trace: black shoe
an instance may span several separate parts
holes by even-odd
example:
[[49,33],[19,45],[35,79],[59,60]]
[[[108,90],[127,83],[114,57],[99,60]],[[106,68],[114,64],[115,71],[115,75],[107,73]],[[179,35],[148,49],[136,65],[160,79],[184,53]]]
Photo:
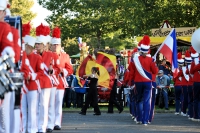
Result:
[[165,108],[165,110],[169,110],[169,108]]
[[101,115],[101,113],[95,113],[92,115]]
[[47,127],[46,132],[52,132],[53,130],[49,128],[48,129]]
[[123,108],[119,110],[119,115],[123,110]]
[[61,129],[57,124],[54,128],[54,130],[61,130]]
[[106,112],[109,114],[113,114],[115,112],[111,111]]
[[87,114],[85,112],[81,112],[78,114],[85,115]]

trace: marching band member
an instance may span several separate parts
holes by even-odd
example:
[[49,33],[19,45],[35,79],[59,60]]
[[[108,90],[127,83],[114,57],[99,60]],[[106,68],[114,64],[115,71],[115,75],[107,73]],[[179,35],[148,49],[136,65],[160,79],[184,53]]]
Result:
[[[151,105],[149,117],[148,124],[150,124],[151,123],[154,116],[154,112],[156,97],[156,86],[157,88],[156,81],[156,75],[158,74],[152,74],[152,92],[151,96],[152,94],[151,101]],[[149,49],[147,56],[151,57],[150,51]]]
[[[51,44],[51,40],[50,40],[49,45],[50,45],[49,48],[49,51],[47,47],[46,46],[46,51],[51,52],[53,57],[53,72],[51,76],[53,82],[53,86],[50,93],[50,97],[48,111],[48,119],[47,130],[45,131],[50,132],[52,132],[54,128],[55,124],[55,103],[56,93],[56,89],[59,84],[58,77],[58,73],[60,69],[59,67],[60,63],[59,56],[58,57],[57,53],[51,51],[53,51],[53,46],[51,45],[50,44]],[[50,38],[49,38],[50,39],[52,39]]]
[[[191,64],[191,66],[190,73],[193,74],[193,83],[194,81],[193,86],[193,107],[194,111],[192,121],[199,121],[200,118],[199,113],[200,109],[199,111],[198,105],[200,101],[199,95],[200,89],[200,73],[199,75],[200,68],[199,59],[199,55],[197,52],[198,57],[197,55],[197,58],[194,58],[194,60]],[[195,51],[194,49],[193,51]]]
[[[55,97],[55,117],[54,126],[54,130],[61,130],[61,126],[62,108],[62,103],[64,94],[64,90],[67,86],[67,82],[66,79],[67,75],[69,75],[73,74],[73,69],[71,64],[70,63],[70,59],[68,54],[61,52],[61,40],[60,35],[61,33],[59,28],[57,27],[53,29],[52,34],[52,46],[53,52],[55,52],[59,58],[59,61],[58,59],[60,69],[55,73],[57,73],[57,77],[59,82],[59,85],[57,87]],[[48,127],[49,129],[49,126]]]
[[184,60],[182,59],[182,55],[183,54],[179,53],[177,54],[178,58],[179,71],[177,76],[175,77],[173,77],[174,84],[175,90],[175,115],[179,115],[180,104],[181,100],[182,88],[183,83],[182,85],[183,74],[182,67],[184,63]]
[[[13,40],[13,36],[12,31],[10,25],[5,22],[4,21],[4,17],[6,16],[7,0],[1,0],[0,3],[0,28],[1,26],[0,35],[1,36],[0,43],[0,52],[1,56],[3,56],[7,54],[13,57],[15,56]],[[10,109],[11,104],[13,107],[14,105],[15,104],[11,103],[11,92],[9,92],[4,95],[4,100],[0,100],[0,121],[1,119],[0,126],[0,133],[10,133],[10,127],[11,121],[9,120],[13,118],[10,117]],[[9,119],[4,119],[7,118]]]
[[[25,49],[25,47],[24,39],[26,39],[25,37],[27,34],[29,37],[30,33],[31,27],[29,23],[27,24],[23,24],[22,27],[22,36],[23,40],[21,54],[22,59],[21,64],[22,62],[21,67],[21,72],[25,73],[24,74],[24,81],[25,83],[25,80],[29,78],[29,71],[30,73],[29,67],[26,62],[30,62],[29,61],[26,54]],[[23,86],[21,92],[21,109],[22,119],[21,132],[24,133],[26,132],[27,128],[27,111],[28,113],[27,108],[27,94],[28,90],[24,83],[23,84]],[[25,41],[27,42],[26,40]]]
[[183,73],[182,84],[182,103],[181,101],[182,105],[182,110],[181,115],[183,116],[187,116],[186,109],[187,111],[188,105],[188,88],[190,77],[186,72],[187,70],[188,65],[191,63],[192,59],[191,59],[189,51],[186,51],[185,54],[185,60],[186,66],[183,66],[182,69]]
[[[29,90],[28,91],[24,98],[26,98],[28,107],[28,126],[27,130],[31,133],[35,133],[38,131],[37,128],[37,117],[38,97],[38,91],[41,92],[41,89],[39,81],[40,77],[44,75],[43,69],[42,60],[41,56],[37,55],[38,54],[33,53],[36,39],[33,37],[27,35],[24,39],[25,45],[25,49],[27,56],[28,60],[26,60],[26,64],[29,68],[29,75],[27,79],[25,81],[25,90]],[[22,114],[23,114],[27,113],[27,112],[22,112]],[[26,132],[25,128],[24,131],[25,132]],[[27,123],[22,123],[25,124]]]
[[[48,108],[50,96],[51,88],[53,87],[51,79],[51,75],[53,72],[53,57],[51,52],[47,51],[45,51],[45,46],[47,45],[48,39],[47,35],[50,34],[45,32],[48,31],[49,27],[45,26],[42,25],[42,24],[37,27],[36,28],[36,33],[37,37],[35,45],[36,51],[37,49],[37,54],[42,58],[42,62],[43,70],[44,75],[39,78],[41,88],[41,92],[39,94],[39,107],[38,126],[38,132],[46,132],[47,125],[48,121]],[[50,30],[49,31],[50,33]]]
[[152,74],[156,74],[158,70],[156,66],[151,57],[146,56],[149,50],[150,46],[150,40],[149,36],[145,35],[143,38],[141,46],[141,55],[139,56],[134,56],[133,61],[134,61],[133,66],[131,68],[134,74],[134,80],[136,88],[136,108],[138,117],[137,118],[137,122],[135,122],[139,124],[141,123],[145,125],[146,126],[148,122],[149,118],[150,106],[151,101],[152,81]]
[[[12,91],[11,93],[10,116],[11,120],[10,118],[11,125],[10,123],[11,126],[10,131],[11,133],[15,133],[20,131],[20,107],[19,109],[20,101],[20,96],[21,88],[19,88],[18,91]],[[15,53],[14,62],[19,69],[19,64],[21,49],[21,40],[19,34],[19,32],[15,27],[11,26],[11,28],[13,36],[14,51]],[[8,3],[7,2],[6,16],[11,16],[11,13],[9,7],[10,9],[10,4]],[[17,70],[16,68],[15,70]]]
[[188,113],[187,113],[189,118],[187,119],[192,119],[193,117],[193,111],[194,113],[193,108],[193,75],[190,74],[191,65],[192,61],[195,56],[195,53],[197,58],[198,56],[198,52],[197,54],[195,50],[193,55],[193,53],[192,50],[190,55],[189,51],[186,51],[185,55],[186,69],[186,73],[189,77],[188,88]]
[[135,48],[132,52],[131,63],[130,61],[127,71],[129,71],[125,73],[128,73],[128,76],[125,77],[125,81],[127,80],[129,86],[131,86],[132,89],[130,91],[130,111],[132,119],[133,119],[137,120],[135,118],[137,117],[136,112],[135,96],[135,92],[134,81],[134,75],[133,75],[134,73],[131,68],[133,65],[133,60],[134,56],[138,56],[137,53],[138,55],[137,51],[138,52],[142,41],[141,40],[138,44],[138,48]]

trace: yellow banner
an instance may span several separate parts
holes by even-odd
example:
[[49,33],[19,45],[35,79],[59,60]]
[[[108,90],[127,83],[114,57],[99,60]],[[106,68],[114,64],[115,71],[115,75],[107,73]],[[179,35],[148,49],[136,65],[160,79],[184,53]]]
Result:
[[[189,37],[192,36],[192,35],[196,29],[196,27],[185,27],[181,28],[175,28],[176,32],[176,36],[179,37],[187,37],[185,36]],[[173,28],[160,28],[158,29],[154,29],[150,30],[152,31],[152,37],[164,37],[168,35],[172,29]]]

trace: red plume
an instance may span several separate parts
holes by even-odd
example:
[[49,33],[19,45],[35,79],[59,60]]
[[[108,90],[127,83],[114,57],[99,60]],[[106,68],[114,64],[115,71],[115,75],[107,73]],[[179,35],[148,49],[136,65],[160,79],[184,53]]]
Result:
[[7,8],[10,8],[10,4],[7,4]]
[[49,26],[45,26],[45,35],[44,33],[45,36],[50,35],[50,27]]
[[148,45],[146,46],[150,45],[150,39],[148,35],[144,35],[143,39],[142,40],[142,44],[144,45]]
[[26,35],[30,35],[30,33],[31,27],[30,22],[26,24],[23,24],[22,27],[22,37],[25,37]]
[[60,38],[61,33],[60,28],[57,27],[53,29],[52,33],[52,37],[56,38]]
[[182,59],[182,54],[179,52],[177,55],[178,60],[179,59]]
[[191,53],[193,54],[197,53],[196,52],[192,46],[190,48]]
[[185,57],[191,57],[191,56],[188,50],[186,50],[185,55]]
[[46,30],[44,25],[42,23],[37,27],[36,28],[36,36],[44,35],[45,37],[45,30]]

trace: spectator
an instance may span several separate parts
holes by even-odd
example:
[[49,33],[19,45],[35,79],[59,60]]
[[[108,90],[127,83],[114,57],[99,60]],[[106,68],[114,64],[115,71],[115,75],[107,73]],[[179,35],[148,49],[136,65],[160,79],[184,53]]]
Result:
[[73,103],[73,108],[76,108],[76,94],[73,90],[72,92],[71,86],[73,78],[74,78],[73,75],[69,75],[69,77],[68,75],[66,79],[69,86],[67,87],[69,88],[65,88],[65,92],[63,100],[63,107],[65,102],[66,103],[66,107],[69,108],[71,107],[71,103]]
[[164,74],[165,75],[171,76],[170,75],[170,71],[169,67],[166,63],[166,61],[167,60],[163,59],[161,65],[159,65],[159,70],[163,70]]
[[165,109],[168,110],[169,110],[168,105],[168,90],[167,86],[169,85],[168,82],[169,77],[168,76],[164,74],[163,70],[159,70],[158,75],[156,78],[156,82],[158,90],[158,93],[157,94],[161,93],[160,92],[161,90],[164,98]]

